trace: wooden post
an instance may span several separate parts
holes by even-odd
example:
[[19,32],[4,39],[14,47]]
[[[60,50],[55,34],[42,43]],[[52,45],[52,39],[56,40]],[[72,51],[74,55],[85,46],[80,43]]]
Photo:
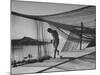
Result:
[[83,22],[81,22],[81,29],[80,40],[80,50],[82,50],[82,40],[83,28]]
[[[37,29],[37,40],[39,40],[39,27],[38,22],[39,21],[35,20],[36,21]],[[41,46],[37,45],[38,51],[38,60],[40,57],[40,47]]]
[[[42,41],[46,41],[45,38],[44,27],[43,22],[41,26],[42,26]],[[46,45],[43,45],[44,52],[44,56],[47,56],[47,52],[46,49],[47,51]]]

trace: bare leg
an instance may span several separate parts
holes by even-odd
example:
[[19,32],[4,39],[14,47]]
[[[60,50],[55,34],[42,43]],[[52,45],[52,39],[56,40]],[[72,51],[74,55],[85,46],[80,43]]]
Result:
[[54,48],[55,46],[54,54],[54,58],[56,58],[56,51],[59,56],[59,50],[57,49],[58,47],[58,43],[56,42],[54,42]]
[[56,50],[58,55],[59,55],[59,50]]
[[53,44],[55,49],[54,50],[54,58],[56,58],[56,46],[55,41]]
[[54,58],[56,58],[56,50],[54,50]]

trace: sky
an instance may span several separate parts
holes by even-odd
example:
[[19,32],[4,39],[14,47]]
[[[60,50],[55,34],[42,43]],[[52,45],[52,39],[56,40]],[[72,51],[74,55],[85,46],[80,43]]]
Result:
[[[15,11],[21,13],[31,15],[47,15],[54,14],[58,13],[65,12],[81,8],[87,6],[85,5],[79,5],[63,4],[47,3],[34,2],[22,1],[17,1],[13,0],[11,4],[11,11]],[[36,24],[34,20],[32,20],[25,18],[17,16],[11,15],[11,39],[20,39],[24,37],[29,37],[34,38],[38,37],[36,35]],[[50,36],[49,33],[46,32],[47,35]],[[48,24],[46,28],[50,27],[48,26]]]

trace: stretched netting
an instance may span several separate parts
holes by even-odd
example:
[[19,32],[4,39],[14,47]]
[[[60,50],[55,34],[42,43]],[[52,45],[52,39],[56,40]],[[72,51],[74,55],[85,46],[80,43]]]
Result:
[[[74,39],[71,40],[69,36],[68,39],[66,41],[62,50],[62,52],[71,51],[80,51],[80,39],[78,40],[72,40]],[[86,48],[89,43],[88,41],[82,41],[81,45],[81,49],[82,49]],[[71,33],[68,35],[73,35]]]
[[[23,14],[22,13],[12,12],[13,15],[21,18],[25,20],[25,21],[22,21],[21,24],[18,22],[21,21],[15,18],[14,20],[15,20],[13,24],[13,25],[16,24],[16,25],[18,24],[21,25],[22,23],[23,25],[26,20],[30,22],[29,24],[34,26],[33,28],[34,32],[32,33],[37,33],[32,35],[35,35],[35,39],[37,39],[39,41],[48,42],[48,45],[47,43],[44,45],[37,45],[35,49],[29,47],[28,49],[28,46],[26,50],[26,48],[22,50],[17,51],[16,52],[14,48],[12,48],[13,50],[13,56],[24,57],[28,55],[30,53],[36,58],[40,58],[44,56],[51,56],[53,57],[54,50],[53,45],[49,43],[53,38],[50,38],[53,36],[49,36],[51,35],[47,32],[48,27],[49,28],[55,29],[58,33],[60,38],[59,49],[61,52],[68,51],[79,51],[80,49],[80,45],[82,50],[83,49],[86,48],[89,43],[91,40],[91,38],[94,38],[95,31],[95,27],[96,11],[95,13],[96,8],[93,6],[89,6],[82,8],[68,12],[61,13],[52,15],[40,16],[35,16]],[[81,33],[81,26],[83,23],[84,27]],[[63,39],[63,43],[61,42],[62,40],[60,39]],[[27,33],[22,33],[23,35]],[[82,36],[79,35],[83,34],[82,35]],[[81,37],[82,39],[79,38]],[[80,43],[81,40],[81,45]],[[28,26],[28,23],[27,24]]]

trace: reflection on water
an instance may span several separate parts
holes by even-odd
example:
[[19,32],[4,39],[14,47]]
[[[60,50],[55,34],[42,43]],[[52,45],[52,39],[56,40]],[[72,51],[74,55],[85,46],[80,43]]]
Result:
[[24,57],[28,56],[28,54],[33,54],[31,55],[35,58],[37,58],[37,53],[38,51],[37,46],[19,46],[21,47],[16,46],[15,49],[14,47],[12,53],[13,51],[12,56],[12,57],[16,59],[14,60],[20,60]]
[[[18,60],[22,60],[24,58],[22,57],[27,57],[29,53],[30,54],[31,54],[34,59],[37,59],[38,57],[38,46],[34,46],[30,45],[32,46],[16,46],[13,48],[12,49],[12,59]],[[54,48],[52,44],[50,44],[43,46],[43,45],[40,47],[41,51],[41,55],[44,56],[45,54],[45,49],[47,53],[46,54],[52,57],[53,57],[54,53]],[[65,42],[65,40],[64,39],[60,39],[60,42],[58,48],[60,52]]]

